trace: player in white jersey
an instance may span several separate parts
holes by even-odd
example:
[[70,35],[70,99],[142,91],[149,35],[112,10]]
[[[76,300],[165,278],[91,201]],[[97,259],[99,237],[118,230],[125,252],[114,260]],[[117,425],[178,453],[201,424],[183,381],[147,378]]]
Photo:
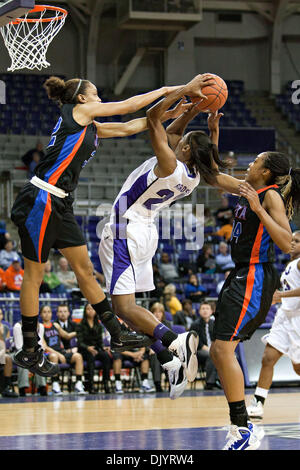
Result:
[[291,259],[281,276],[281,282],[282,290],[277,290],[273,297],[273,303],[282,302],[277,312],[270,332],[261,339],[266,345],[262,360],[262,365],[258,382],[255,393],[247,410],[250,417],[263,418],[263,407],[272,383],[274,366],[283,354],[289,357],[296,373],[300,376],[300,231],[295,231],[293,235],[290,255]]
[[[168,371],[171,388],[171,398],[176,398],[182,393],[188,380],[193,382],[198,369],[196,353],[199,339],[195,331],[177,335],[160,322],[147,310],[137,305],[135,301],[135,292],[154,290],[152,266],[152,259],[157,248],[158,237],[154,220],[158,212],[176,200],[190,194],[200,182],[200,172],[206,178],[216,172],[213,166],[222,165],[216,147],[206,133],[199,131],[182,136],[187,125],[199,112],[194,105],[170,125],[166,131],[161,123],[162,117],[172,104],[185,95],[193,95],[198,88],[203,86],[204,80],[209,80],[209,75],[195,77],[189,84],[174,92],[147,111],[148,124],[152,145],[156,156],[148,160],[131,173],[125,182],[113,206],[110,221],[103,229],[99,250],[99,254],[108,289],[110,293],[114,310],[132,327],[145,333],[156,340],[152,347],[164,368]],[[220,116],[215,116],[213,120],[219,120]],[[179,357],[173,357],[171,351],[175,353]]]
[[177,167],[171,175],[162,178],[156,177],[155,170],[158,164],[158,157],[152,157],[141,165],[129,175],[114,203],[111,216],[103,231],[100,252],[101,263],[105,266],[105,276],[108,289],[111,295],[121,295],[154,290],[152,264],[152,259],[157,249],[158,237],[155,221],[158,212],[178,199],[188,196],[199,184],[200,174],[190,173],[188,168],[182,161],[177,161]]

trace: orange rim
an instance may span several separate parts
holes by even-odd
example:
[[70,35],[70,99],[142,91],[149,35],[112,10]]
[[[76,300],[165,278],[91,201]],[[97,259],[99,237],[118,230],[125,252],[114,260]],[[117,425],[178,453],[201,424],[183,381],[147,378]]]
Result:
[[34,23],[37,22],[47,22],[63,20],[67,15],[68,13],[66,10],[60,7],[51,6],[47,5],[36,5],[34,9],[30,10],[27,14],[27,15],[31,13],[41,12],[45,10],[49,10],[57,12],[58,11],[62,14],[56,17],[48,18],[41,18],[37,19],[29,18],[16,18],[13,22],[12,20],[11,24],[18,24],[22,22]]

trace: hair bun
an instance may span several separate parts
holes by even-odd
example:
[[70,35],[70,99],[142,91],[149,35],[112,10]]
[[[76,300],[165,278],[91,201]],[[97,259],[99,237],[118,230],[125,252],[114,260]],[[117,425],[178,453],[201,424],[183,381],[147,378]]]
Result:
[[44,84],[44,87],[46,90],[49,98],[55,101],[60,101],[65,91],[66,86],[64,80],[60,78],[55,76],[51,76]]

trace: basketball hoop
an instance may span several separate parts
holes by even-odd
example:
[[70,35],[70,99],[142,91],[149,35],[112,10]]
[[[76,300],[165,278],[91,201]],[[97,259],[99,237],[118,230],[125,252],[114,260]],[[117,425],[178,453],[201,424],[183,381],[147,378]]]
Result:
[[45,5],[37,5],[34,9],[30,10],[23,18],[17,18],[13,21],[0,28],[3,38],[11,59],[11,65],[7,71],[12,71],[26,68],[31,70],[36,68],[40,70],[51,65],[46,59],[46,54],[50,43],[64,25],[68,12],[62,8]]

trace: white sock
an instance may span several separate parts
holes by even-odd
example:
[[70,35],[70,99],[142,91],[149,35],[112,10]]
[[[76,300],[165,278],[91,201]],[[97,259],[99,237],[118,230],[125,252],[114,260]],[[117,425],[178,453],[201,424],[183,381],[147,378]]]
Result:
[[258,387],[256,387],[255,394],[256,395],[264,398],[265,399],[267,398],[269,390],[267,389],[262,388]]

